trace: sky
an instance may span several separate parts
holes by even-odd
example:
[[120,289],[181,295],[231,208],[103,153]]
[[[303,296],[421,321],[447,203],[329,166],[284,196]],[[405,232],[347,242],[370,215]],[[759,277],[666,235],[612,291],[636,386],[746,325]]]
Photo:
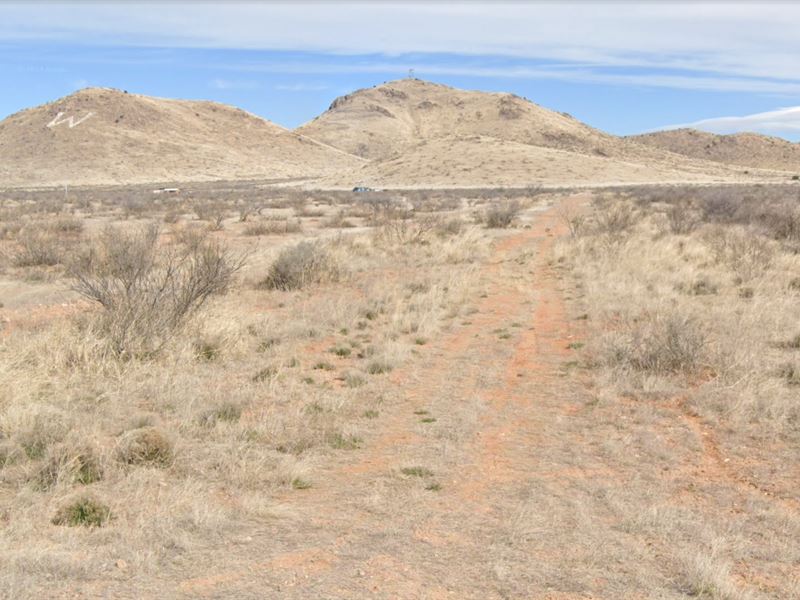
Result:
[[337,96],[402,77],[413,76],[461,88],[513,92],[546,107],[568,113],[593,126],[621,135],[687,125],[718,133],[753,131],[800,141],[800,2],[670,2],[666,1],[570,2],[330,2],[134,2],[0,2],[0,118],[90,86],[113,87],[155,96],[213,100],[235,105],[287,127],[296,127],[324,111]]

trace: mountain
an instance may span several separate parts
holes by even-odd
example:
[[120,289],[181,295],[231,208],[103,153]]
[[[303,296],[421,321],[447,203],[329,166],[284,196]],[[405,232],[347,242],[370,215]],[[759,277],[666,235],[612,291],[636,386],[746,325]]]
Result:
[[357,185],[378,186],[521,186],[535,184],[607,183],[725,180],[743,176],[740,170],[713,162],[698,160],[608,134],[593,128],[564,113],[555,112],[513,94],[462,90],[415,79],[404,79],[357,91],[335,100],[326,112],[295,131],[370,161],[349,170],[320,179],[320,185],[339,186]]
[[301,184],[311,187],[448,187],[604,184],[655,182],[752,180],[783,176],[774,169],[797,171],[798,144],[754,135],[723,136],[680,131],[621,138],[593,128],[568,115],[550,110],[513,94],[462,90],[416,79],[404,79],[356,91],[335,100],[326,112],[293,132],[235,107],[212,102],[162,99],[103,88],[85,89],[45,105],[21,111],[0,122],[0,187],[39,187],[66,184],[117,184],[250,179]]
[[326,112],[295,131],[364,158],[379,160],[397,156],[419,143],[449,137],[482,136],[531,145],[603,155],[613,148],[616,138],[586,125],[566,114],[551,111],[513,94],[462,90],[416,79],[403,79],[362,90],[337,98]]
[[102,88],[89,88],[44,105],[21,111],[0,122],[0,186],[40,186],[70,184],[100,184],[229,179],[285,179],[312,178],[356,166],[361,160],[237,108],[212,102],[163,99]]
[[800,173],[800,144],[790,142],[784,139],[753,133],[740,133],[728,135],[720,135],[687,128],[631,136],[627,138],[637,143],[698,159],[747,167]]

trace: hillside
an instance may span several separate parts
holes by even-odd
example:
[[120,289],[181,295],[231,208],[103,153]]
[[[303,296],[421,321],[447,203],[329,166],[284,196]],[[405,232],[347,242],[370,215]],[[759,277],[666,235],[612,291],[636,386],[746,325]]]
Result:
[[359,159],[313,141],[240,109],[212,102],[162,99],[101,88],[88,88],[47,104],[19,112],[0,122],[0,186],[41,186],[63,184],[91,184],[256,178],[267,179],[310,178],[359,164]]
[[362,185],[372,187],[443,187],[521,187],[531,185],[549,185],[568,186],[578,184],[606,184],[623,185],[632,183],[696,181],[700,182],[725,181],[735,175],[721,165],[687,165],[685,160],[672,165],[666,160],[651,163],[626,161],[595,155],[537,146],[482,136],[471,136],[462,138],[446,137],[421,143],[406,150],[400,155],[383,160],[373,161],[355,169],[324,178],[316,183],[322,187],[348,187],[352,185]]
[[655,148],[665,150],[692,158],[740,166],[800,173],[800,144],[790,142],[784,139],[753,133],[742,133],[727,135],[720,135],[692,129],[683,128],[632,136],[627,139]]
[[393,157],[420,143],[445,137],[483,136],[537,146],[604,155],[613,150],[619,141],[614,137],[592,128],[569,116],[546,109],[513,94],[462,90],[416,79],[403,79],[355,92],[336,99],[327,111],[296,131],[356,155],[375,160]]
[[335,100],[326,112],[296,131],[370,160],[351,171],[339,172],[320,181],[322,185],[339,186],[358,185],[381,186],[516,186],[533,184],[612,183],[663,181],[720,181],[743,177],[741,170],[714,162],[698,160],[608,134],[587,125],[568,115],[547,109],[512,94],[468,91],[414,79],[404,79],[357,91]]

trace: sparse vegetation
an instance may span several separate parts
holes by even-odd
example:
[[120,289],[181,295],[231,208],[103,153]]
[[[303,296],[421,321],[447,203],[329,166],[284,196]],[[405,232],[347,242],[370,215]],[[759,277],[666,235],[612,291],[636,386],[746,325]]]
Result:
[[401,473],[408,476],[413,477],[419,477],[424,478],[433,476],[434,473],[429,469],[425,467],[419,466],[414,466],[412,467],[405,467],[401,469]]
[[90,496],[81,496],[64,504],[56,513],[52,520],[53,524],[73,527],[77,526],[92,527],[101,527],[108,521],[111,515],[109,508],[101,502]]
[[[794,597],[783,577],[793,563],[792,478],[784,465],[796,462],[798,351],[796,313],[800,275],[790,210],[791,200],[770,191],[752,191],[768,219],[732,186],[721,193],[653,190],[604,191],[590,208],[543,212],[534,209],[515,222],[532,236],[476,228],[471,218],[515,198],[500,191],[411,191],[401,194],[414,216],[384,213],[350,194],[230,186],[236,191],[214,194],[200,190],[194,200],[152,198],[148,189],[130,204],[137,220],[124,221],[128,203],[103,200],[104,190],[93,191],[75,218],[86,226],[46,229],[66,248],[103,257],[107,223],[120,258],[107,264],[153,265],[149,276],[127,278],[136,294],[161,280],[165,264],[216,247],[232,261],[249,251],[248,260],[228,280],[228,294],[213,293],[171,328],[131,325],[134,336],[116,351],[107,324],[113,311],[69,294],[72,250],[62,253],[54,267],[9,267],[1,276],[47,306],[29,310],[23,295],[4,298],[0,359],[0,517],[4,527],[4,591],[32,590],[56,597],[67,583],[76,593],[103,588],[113,595],[134,580],[161,586],[169,572],[185,575],[184,595],[207,593],[203,560],[185,566],[222,543],[208,574],[233,573],[267,540],[300,539],[299,553],[318,546],[318,520],[358,556],[382,546],[380,523],[431,546],[453,538],[466,557],[491,553],[493,573],[475,588],[512,596],[540,591],[534,581],[566,595],[677,595]],[[164,222],[168,210],[179,216],[173,226],[163,225],[144,261],[126,237],[147,235],[146,221]],[[224,228],[213,232],[193,219],[195,203],[221,201]],[[253,240],[247,228],[286,219],[303,225],[272,239]],[[557,555],[564,574],[549,574],[523,557]],[[291,251],[302,243],[321,251],[321,270]],[[70,212],[59,203],[57,212],[25,213],[26,227]],[[9,227],[0,247],[11,258],[22,228]],[[220,580],[212,593],[234,595],[243,579]],[[279,580],[286,554],[277,546],[271,570]],[[335,215],[359,226],[338,236]],[[34,270],[46,273],[45,283],[25,281]],[[516,191],[520,205],[527,206],[533,193]],[[343,569],[354,565],[334,549]],[[397,192],[373,193],[399,200]]]
[[267,276],[261,283],[262,287],[281,290],[293,290],[300,289],[308,285],[339,280],[341,273],[341,269],[325,246],[319,243],[304,241],[283,251],[272,265]]
[[234,275],[244,262],[218,243],[206,242],[182,248],[164,247],[159,244],[159,227],[153,225],[130,231],[107,229],[82,250],[72,263],[69,272],[74,281],[73,289],[86,298],[100,305],[104,310],[99,331],[108,339],[113,352],[122,357],[150,356],[168,343],[177,330],[214,295],[224,293],[230,285]]
[[117,444],[115,451],[115,456],[120,462],[130,465],[135,465],[161,467],[169,466],[172,462],[174,457],[174,451],[173,444],[163,432],[154,427],[145,427],[130,431],[122,435]]
[[499,202],[487,209],[484,216],[485,225],[489,228],[507,228],[512,225],[522,209],[520,202],[516,200],[508,200],[510,201]]

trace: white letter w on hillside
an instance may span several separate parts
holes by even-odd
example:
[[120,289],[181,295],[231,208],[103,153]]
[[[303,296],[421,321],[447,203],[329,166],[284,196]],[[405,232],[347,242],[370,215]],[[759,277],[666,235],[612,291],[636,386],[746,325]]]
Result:
[[62,118],[64,114],[63,112],[59,112],[56,116],[47,126],[49,128],[65,123],[67,123],[70,129],[80,124],[85,121],[93,115],[93,112],[90,112],[86,115],[80,119],[76,120],[73,116]]

